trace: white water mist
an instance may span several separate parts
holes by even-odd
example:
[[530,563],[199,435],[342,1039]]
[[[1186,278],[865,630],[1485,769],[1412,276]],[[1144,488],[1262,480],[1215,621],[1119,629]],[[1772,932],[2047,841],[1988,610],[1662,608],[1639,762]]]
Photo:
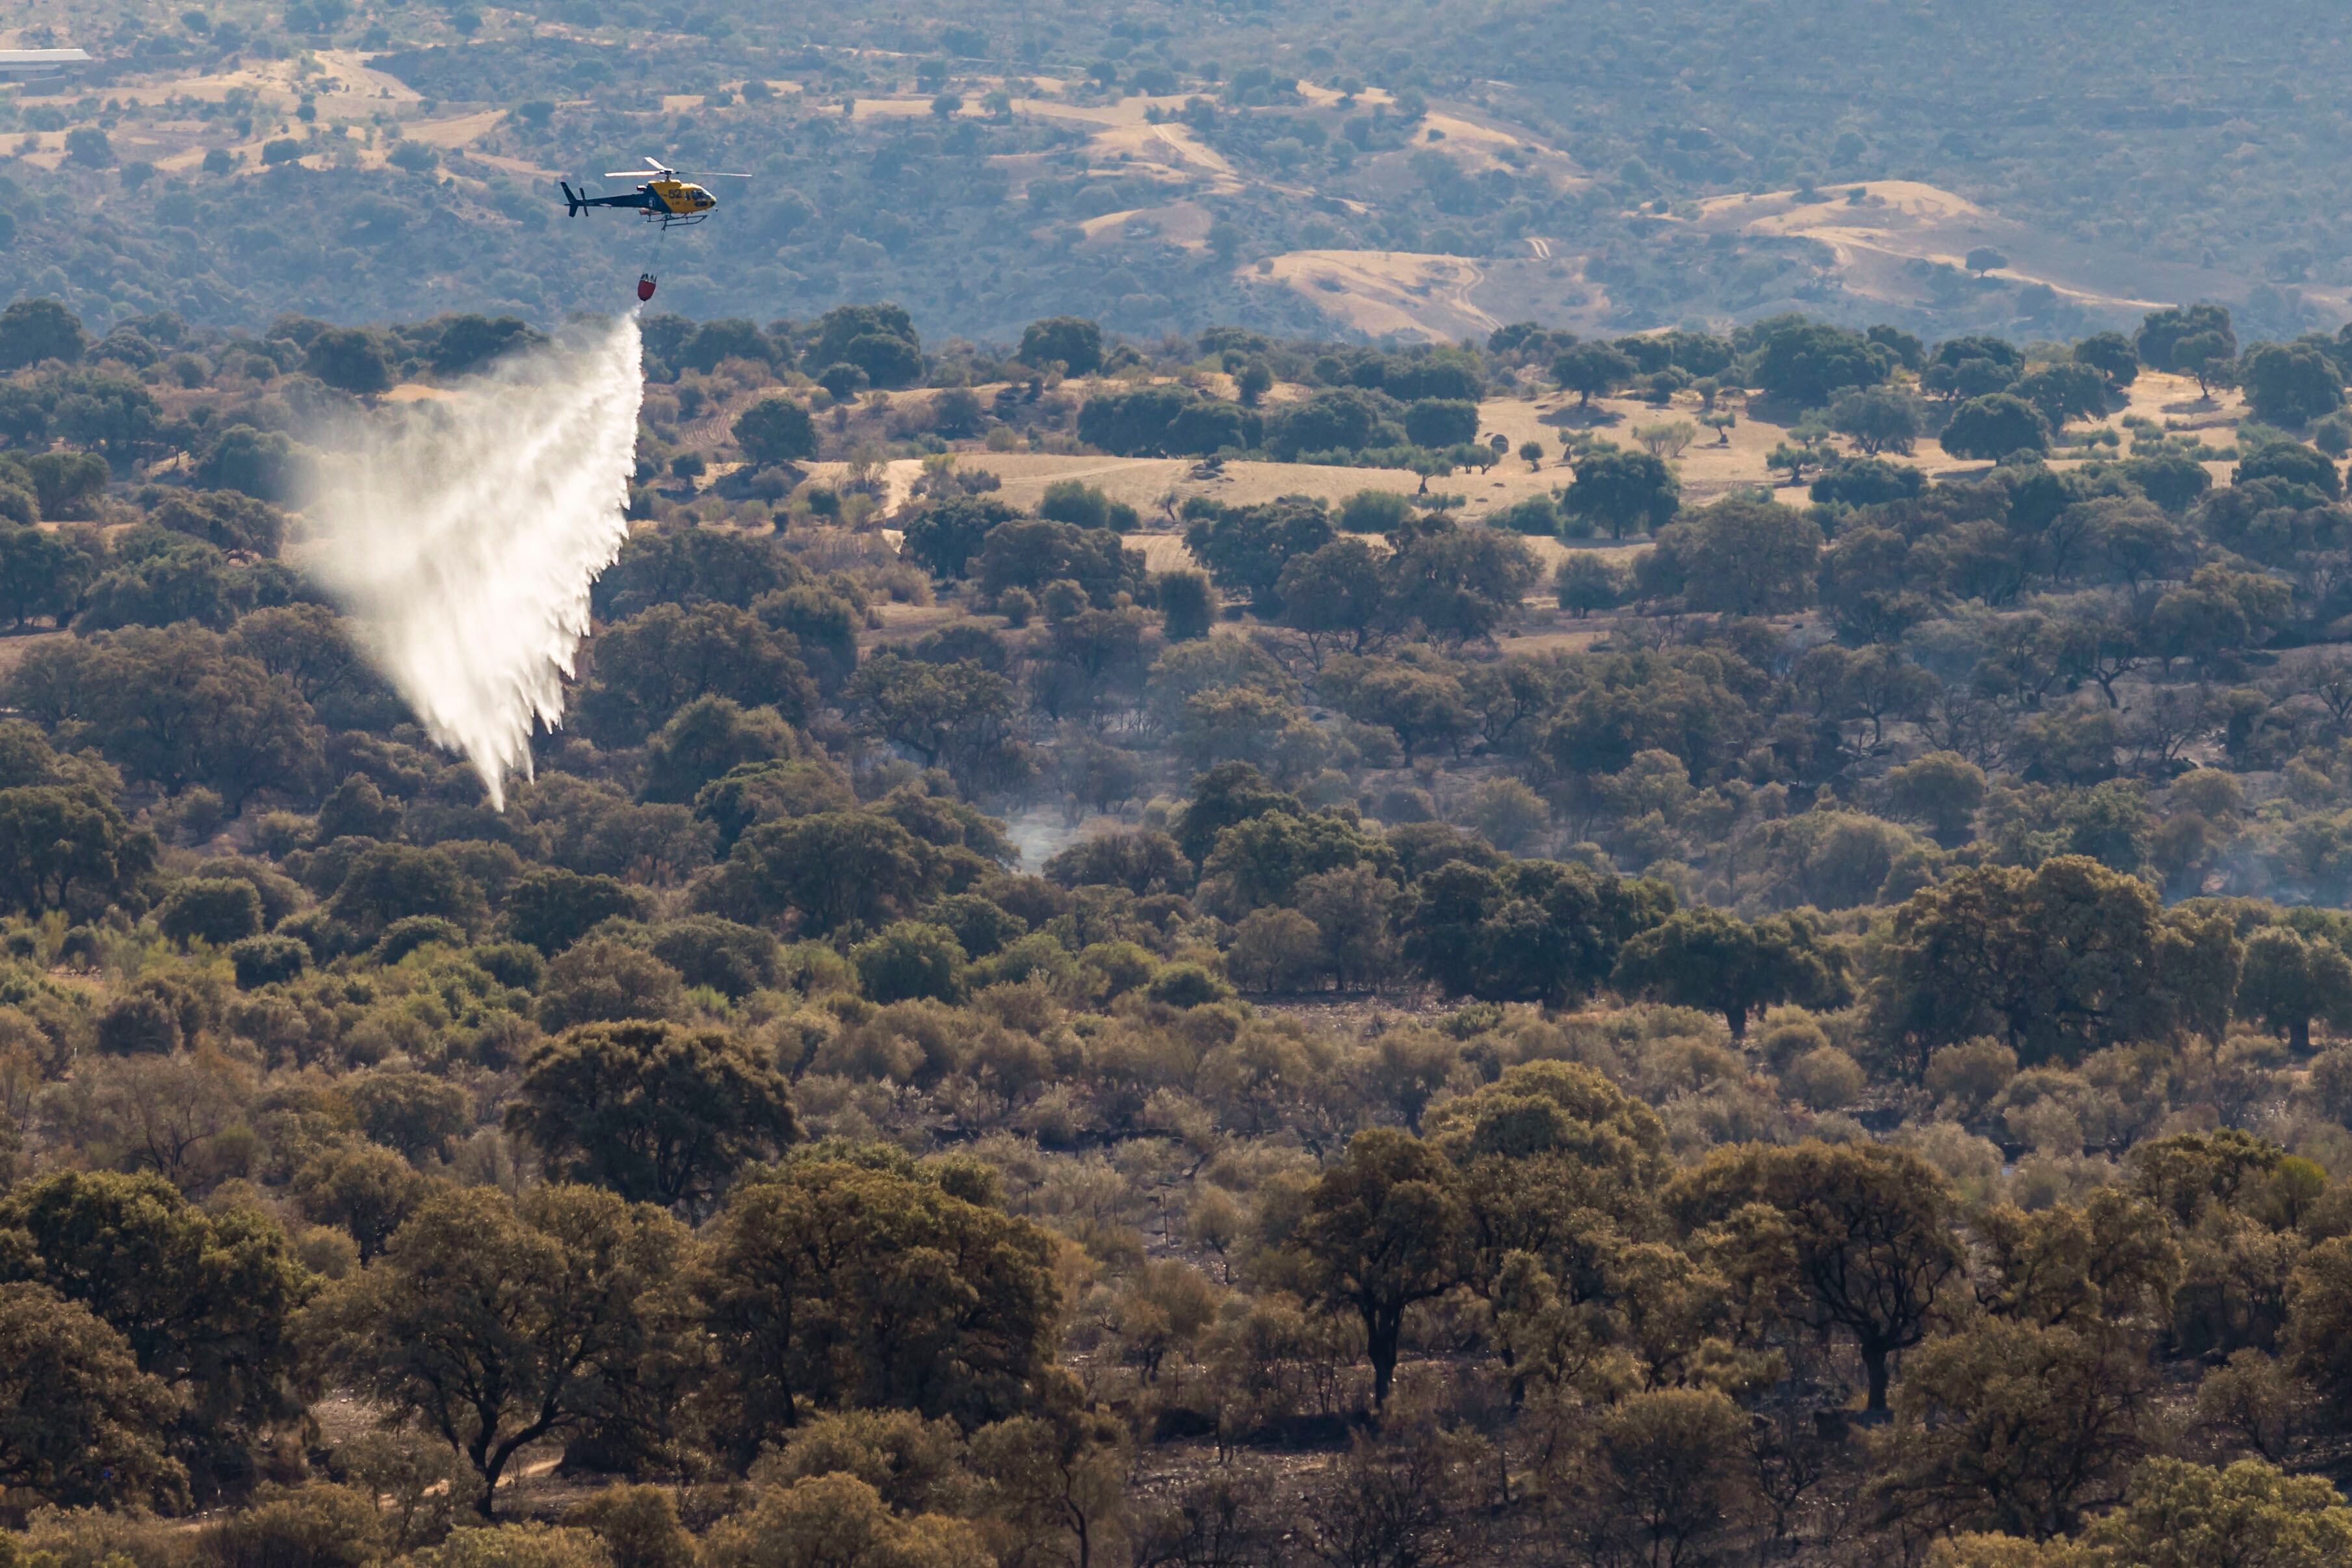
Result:
[[302,563],[350,616],[364,650],[413,708],[435,742],[467,755],[501,811],[508,775],[530,773],[530,740],[535,721],[556,728],[563,715],[563,686],[590,623],[590,587],[627,539],[625,512],[642,390],[641,335],[633,316],[501,361],[443,397],[386,410],[358,426],[321,437],[327,453],[306,510],[315,534]]

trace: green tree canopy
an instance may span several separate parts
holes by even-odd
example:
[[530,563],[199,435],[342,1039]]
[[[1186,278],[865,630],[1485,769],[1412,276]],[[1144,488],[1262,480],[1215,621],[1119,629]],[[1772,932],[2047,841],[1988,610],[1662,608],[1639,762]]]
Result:
[[2141,1358],[2115,1336],[1996,1319],[1930,1339],[1906,1360],[1905,1384],[1895,1398],[1896,1422],[1882,1441],[1887,1467],[1877,1484],[1889,1507],[1934,1528],[1983,1529],[2045,1540],[2074,1529],[2087,1505],[2103,1500],[2147,1446],[2148,1378]]
[[551,959],[606,919],[644,920],[651,913],[651,901],[644,891],[609,876],[585,876],[559,868],[540,868],[526,873],[508,893],[504,912],[509,933]]
[[604,629],[593,642],[593,676],[579,698],[581,725],[594,738],[615,746],[640,742],[685,705],[701,696],[726,697],[746,708],[770,706],[789,721],[800,723],[817,704],[818,695],[793,638],[747,610],[719,603],[691,606],[661,605]]
[[1342,1159],[1326,1170],[1308,1190],[1295,1239],[1307,1262],[1308,1289],[1332,1308],[1355,1311],[1361,1321],[1374,1373],[1375,1402],[1385,1405],[1393,1378],[1405,1308],[1444,1293],[1461,1281],[1468,1261],[1464,1243],[1465,1213],[1455,1172],[1442,1155],[1417,1139],[1388,1128],[1358,1132]]
[[160,847],[152,831],[133,827],[111,801],[88,784],[41,785],[0,789],[0,906],[35,915],[54,909],[99,909],[128,896],[154,868]]
[[451,1188],[434,1194],[395,1234],[376,1265],[346,1279],[320,1308],[319,1329],[330,1366],[384,1408],[416,1420],[452,1448],[479,1481],[475,1508],[485,1520],[492,1516],[498,1484],[517,1451],[533,1442],[650,1418],[645,1399],[664,1357],[674,1354],[681,1323],[675,1290],[688,1245],[685,1230],[659,1210],[583,1186],[549,1185],[532,1190],[520,1205],[491,1187]]
[[1744,1039],[1749,1014],[1782,1001],[1823,1009],[1841,1005],[1850,994],[1845,954],[1800,915],[1775,916],[1750,924],[1711,909],[1679,911],[1659,924],[1630,939],[1620,956],[1612,980],[1622,990],[1654,994],[1675,1005],[1701,1007],[1725,1016],[1734,1041]]
[[172,1392],[171,1451],[184,1463],[198,1499],[208,1498],[251,1462],[251,1453],[301,1420],[303,1383],[294,1332],[297,1313],[316,1289],[316,1280],[296,1261],[277,1223],[250,1208],[231,1207],[208,1215],[160,1176],[69,1172],[36,1179],[0,1197],[0,1279],[40,1286],[88,1310],[127,1341],[139,1370]]
[[905,522],[903,548],[941,578],[961,579],[992,531],[1022,515],[1004,502],[984,496],[958,496],[932,501],[921,507]]
[[2172,371],[2187,368],[2178,363],[2178,349],[2189,339],[2210,336],[2220,341],[2224,357],[2235,357],[2238,346],[2228,307],[2209,303],[2163,309],[2148,313],[2132,339],[2140,363],[2155,370]]
[[2071,1061],[2118,1041],[2160,1037],[2185,1026],[2218,1035],[2237,983],[2241,949],[2227,926],[2185,911],[2165,914],[2147,885],[2084,857],[2061,855],[2032,869],[1995,866],[1973,869],[1915,894],[1898,908],[1871,984],[1879,1026],[1921,1058],[1933,1047],[1990,1034],[2005,1041],[2024,1062]]
[[1629,532],[1654,531],[1673,520],[1680,507],[1680,487],[1672,467],[1650,452],[1595,448],[1571,460],[1574,479],[1562,502],[1569,515],[1595,529],[1605,529],[1613,539]]
[[305,350],[304,366],[308,373],[338,390],[363,395],[387,391],[394,384],[394,367],[376,334],[363,329],[328,327],[313,336]]
[[2095,333],[2076,342],[2072,351],[2074,360],[2099,371],[2115,388],[2129,386],[2137,377],[2140,365],[2138,354],[2131,341],[2120,332],[2109,331]]
[[2000,392],[1969,399],[1954,411],[1940,437],[1945,449],[1955,457],[1995,461],[2020,451],[2042,452],[2049,447],[2048,426],[2032,404],[2013,394]]
[[2311,1048],[2310,1025],[2315,1016],[2339,1030],[2352,1027],[2352,963],[2339,947],[2324,938],[2307,938],[2283,927],[2265,927],[2247,936],[2236,1002],[2238,1011],[2286,1037],[2293,1050],[2306,1054]]
[[2242,1459],[2221,1468],[2161,1457],[2149,1459],[2134,1472],[2120,1506],[2102,1515],[2084,1529],[2077,1542],[2109,1563],[2147,1564],[2149,1568],[2231,1568],[2257,1562],[2268,1568],[2319,1568],[2352,1556],[2352,1512],[2335,1488],[2321,1477],[2290,1475],[2257,1459]]
[[1305,497],[1286,497],[1270,503],[1243,507],[1221,507],[1190,522],[1185,531],[1186,547],[1208,569],[1218,587],[1229,593],[1247,593],[1265,615],[1278,615],[1282,609],[1277,583],[1289,561],[1321,549],[1336,536],[1323,502]]
[[1091,320],[1072,316],[1061,316],[1033,321],[1024,331],[1017,353],[1022,363],[1041,368],[1058,363],[1068,376],[1090,375],[1101,367],[1103,356],[1102,333],[1099,325]]
[[163,1381],[141,1370],[123,1336],[85,1307],[37,1284],[0,1284],[0,1485],[52,1507],[172,1505],[188,1495],[185,1468],[166,1452],[164,1437],[181,1401]]
[[968,1429],[1049,1403],[1060,1386],[1052,1357],[1060,1300],[1045,1233],[959,1192],[893,1152],[813,1150],[736,1187],[713,1224],[692,1285],[718,1348],[730,1445],[747,1457],[814,1411],[830,1408],[902,1408],[952,1419]]
[[2250,405],[2258,418],[2274,424],[2297,427],[2345,406],[2344,375],[2332,358],[2306,344],[2260,343],[2246,356],[2241,378]]
[[1564,390],[1578,393],[1580,406],[1589,405],[1593,395],[1605,393],[1632,376],[1637,369],[1632,358],[1620,349],[1604,342],[1590,342],[1574,344],[1557,356],[1550,366],[1553,378]]
[[1853,1337],[1865,1367],[1869,1409],[1885,1410],[1891,1355],[1922,1342],[1934,1321],[1938,1301],[1965,1284],[1952,1200],[1943,1176],[1913,1152],[1879,1144],[1832,1145],[1809,1142],[1790,1148],[1748,1144],[1715,1151],[1701,1165],[1676,1177],[1666,1197],[1669,1208],[1687,1229],[1722,1224],[1746,1205],[1759,1204],[1777,1214],[1780,1225],[1746,1228],[1740,1246],[1764,1268],[1785,1268],[1801,1300],[1801,1314],[1821,1330],[1839,1330]]
[[909,313],[897,304],[847,304],[829,310],[819,321],[816,340],[806,353],[805,363],[820,369],[837,363],[851,363],[865,371],[875,385],[901,386],[921,372],[920,341]]
[[89,341],[79,319],[59,300],[47,297],[19,300],[0,311],[0,371],[12,371],[52,359],[71,363],[81,359]]
[[1018,781],[1026,768],[1026,755],[1017,738],[1018,706],[1015,689],[1004,677],[968,658],[936,664],[892,652],[881,653],[862,666],[845,689],[845,705],[866,731],[908,749],[929,765],[942,765],[971,787],[987,788]]
[[772,395],[758,401],[736,417],[731,426],[732,437],[747,459],[755,466],[774,466],[813,460],[818,453],[819,440],[814,422],[804,405],[793,398]]
[[1687,512],[1658,531],[1655,548],[1636,559],[1634,579],[1638,591],[1658,598],[1678,597],[1687,608],[1740,615],[1784,613],[1811,604],[1822,542],[1819,525],[1804,513],[1773,501],[1731,497]]
[[794,914],[813,935],[829,933],[853,923],[877,924],[911,907],[934,886],[937,860],[913,835],[891,819],[866,812],[827,811],[752,827],[740,837],[719,876],[700,890],[701,904],[714,912],[756,923]]
[[558,1177],[607,1187],[632,1202],[652,1203],[690,1215],[706,1211],[747,1162],[772,1156],[796,1137],[798,1129],[784,1079],[744,1043],[719,1031],[639,1021],[583,1026],[537,1047],[523,1064],[523,1077],[507,1113],[507,1127],[539,1149]]
[[1847,329],[1792,317],[1759,324],[1753,330],[1758,339],[1753,384],[1763,393],[1801,407],[1826,406],[1840,389],[1874,387],[1887,380],[1895,358],[1891,351]]

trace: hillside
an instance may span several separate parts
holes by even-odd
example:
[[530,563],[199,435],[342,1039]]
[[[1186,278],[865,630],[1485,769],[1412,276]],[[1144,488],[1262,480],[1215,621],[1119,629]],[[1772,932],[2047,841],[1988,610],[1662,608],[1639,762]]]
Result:
[[[1463,0],[776,6],[721,0],[0,0],[0,1568],[2339,1568],[2352,1562],[2352,148],[2342,16],[2308,0],[2215,5]],[[672,163],[719,205],[673,233],[556,193],[623,194]],[[14,51],[67,45],[95,58],[56,79]]]
[[[701,13],[699,35],[648,26],[633,13],[430,12],[231,6],[152,28],[136,8],[76,7],[70,18],[18,0],[0,11],[0,41],[58,37],[92,46],[101,63],[80,79],[0,88],[15,238],[29,289],[65,295],[96,322],[166,307],[213,324],[259,327],[282,310],[349,319],[390,317],[422,297],[547,321],[601,300],[658,256],[667,296],[689,313],[807,317],[850,298],[897,298],[936,331],[999,337],[1038,315],[1075,309],[1137,334],[1230,320],[1262,331],[1453,341],[1526,318],[1611,331],[1755,319],[1790,309],[1945,335],[1971,329],[2057,337],[2128,322],[2152,301],[2222,299],[2264,336],[2334,324],[2352,279],[2332,275],[2324,201],[2281,205],[2282,184],[2338,161],[2294,90],[2253,91],[2283,66],[2237,47],[2215,52],[2189,16],[2130,66],[2091,124],[1969,114],[1930,74],[1861,100],[1957,114],[1979,129],[1922,142],[1907,121],[1751,135],[1743,119],[1812,88],[1727,66],[1689,77],[1691,132],[1671,132],[1622,78],[1590,79],[1533,47],[1504,68],[1457,44],[1368,58],[1303,14],[1276,13],[1271,40],[1221,16],[1181,33],[1147,12],[1056,37],[942,20],[911,39],[851,10],[808,35],[753,14]],[[680,164],[751,172],[717,223],[658,248],[620,220],[558,224],[552,180],[635,165],[648,153]],[[1926,13],[1887,38],[1903,58],[1981,51],[1974,25]],[[2101,216],[2071,169],[2130,165],[2129,201]],[[1696,20],[1711,59],[1791,47]],[[1637,62],[1686,35],[1630,26],[1613,46]],[[2305,35],[2298,7],[2277,5],[2262,49]],[[2193,85],[2161,74],[2166,52],[2204,51]],[[2025,68],[2041,24],[2016,17],[2010,42]],[[1894,68],[1881,44],[1849,63],[1863,75]],[[2006,264],[1972,273],[1967,255],[1988,247]],[[68,164],[73,132],[103,133]]]
[[[351,329],[290,317],[257,336],[151,315],[95,336],[53,299],[0,311],[0,1554],[41,1568],[1091,1568],[1101,1562],[1291,1568],[1388,1560],[1580,1564],[1886,1562],[1919,1535],[1953,1568],[2140,1561],[2189,1521],[2352,1541],[2336,1489],[2352,1125],[2352,532],[2346,339],[2248,345],[2209,307],[2065,344],[1855,333],[1809,319],[1607,340],[1515,324],[1468,348],[1270,339],[1226,329],[1135,344],[1067,315],[1025,323],[1017,346],[925,342],[906,311],[859,304],[796,326],[648,312],[541,338],[521,321],[455,314]],[[415,672],[530,672],[564,660],[561,727],[522,724],[528,770],[434,742]],[[418,647],[338,567],[431,520]],[[566,510],[619,549],[589,585],[584,646],[529,592],[560,571]],[[491,458],[421,466],[378,508],[347,505],[404,429]],[[1983,1464],[1990,1431],[2053,1490],[2038,1513]],[[634,451],[552,441],[576,395]],[[1898,192],[1919,225],[1976,220]]]

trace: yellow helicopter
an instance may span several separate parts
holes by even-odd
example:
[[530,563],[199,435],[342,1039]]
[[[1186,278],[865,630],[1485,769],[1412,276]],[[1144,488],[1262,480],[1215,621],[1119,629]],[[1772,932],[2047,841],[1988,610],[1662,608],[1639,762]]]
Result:
[[[607,196],[588,196],[575,192],[567,182],[559,182],[567,204],[567,216],[575,216],[590,207],[640,209],[646,221],[667,227],[701,222],[719,205],[717,197],[702,185],[678,179],[677,171],[648,156],[643,169],[606,173],[605,178],[644,179],[630,194]],[[749,174],[723,174],[704,176],[708,178],[749,178]]]
[[[664,234],[672,226],[702,223],[719,204],[718,198],[702,185],[678,179],[676,171],[648,155],[645,169],[607,173],[605,178],[643,179],[630,194],[607,196],[587,196],[574,191],[568,182],[558,182],[567,204],[567,216],[576,216],[592,206],[640,210],[646,223],[657,224]],[[639,301],[649,301],[656,290],[656,276],[650,268],[642,274],[635,289]],[[748,174],[716,174],[705,178],[748,179]]]

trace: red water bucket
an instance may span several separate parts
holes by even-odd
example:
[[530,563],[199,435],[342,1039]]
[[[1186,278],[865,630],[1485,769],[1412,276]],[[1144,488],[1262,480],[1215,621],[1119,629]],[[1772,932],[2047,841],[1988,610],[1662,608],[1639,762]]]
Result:
[[640,301],[649,301],[655,294],[656,286],[655,278],[649,273],[641,276],[636,286],[636,294]]

